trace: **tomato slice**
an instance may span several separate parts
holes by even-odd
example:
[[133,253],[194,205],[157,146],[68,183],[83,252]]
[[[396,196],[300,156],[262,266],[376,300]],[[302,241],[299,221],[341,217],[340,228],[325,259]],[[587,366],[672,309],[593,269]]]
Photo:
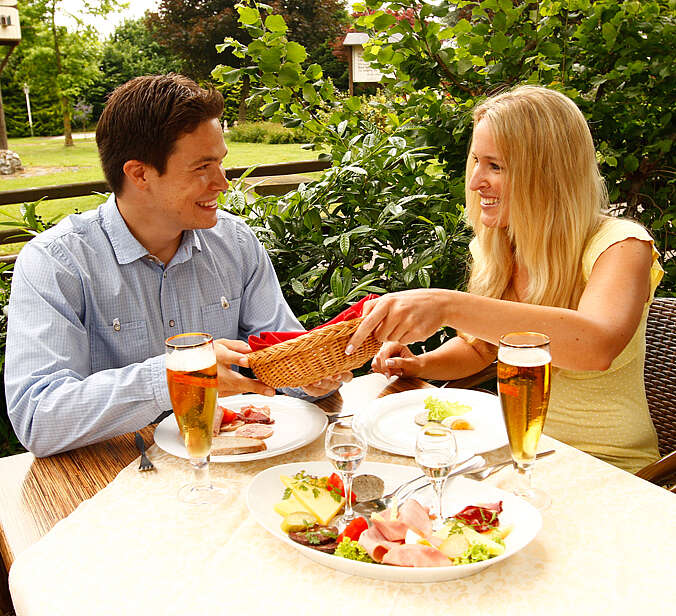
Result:
[[223,416],[221,421],[221,425],[226,425],[238,419],[238,415],[236,412],[221,406],[219,408],[223,410]]
[[363,532],[368,529],[368,521],[363,517],[357,517],[348,524],[343,532],[337,537],[337,542],[339,545],[343,538],[347,537],[354,541],[357,541]]
[[[327,480],[327,490],[331,492],[335,492],[339,494],[343,497],[345,497],[345,492],[343,483],[340,477],[337,473],[333,473]],[[356,497],[353,491],[351,498],[351,502],[354,504],[356,501]]]

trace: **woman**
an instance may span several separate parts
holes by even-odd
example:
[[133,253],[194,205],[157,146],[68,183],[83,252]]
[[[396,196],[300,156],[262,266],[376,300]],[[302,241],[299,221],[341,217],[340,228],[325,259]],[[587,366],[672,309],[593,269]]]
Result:
[[[506,332],[531,330],[546,333],[551,339],[553,373],[550,403],[544,432],[633,473],[658,457],[657,440],[646,402],[643,379],[646,319],[650,302],[663,274],[651,236],[637,223],[601,214],[608,204],[606,188],[598,170],[591,134],[580,110],[565,95],[540,87],[522,86],[487,100],[474,111],[474,133],[466,170],[467,217],[475,235],[470,245],[473,260],[467,293],[438,289],[418,289],[386,295],[364,307],[367,316],[346,347],[348,355],[372,330],[385,343],[373,361],[373,368],[382,373],[437,379],[456,379],[478,372],[496,359],[498,338]],[[433,351],[415,357],[404,344],[424,340],[444,325],[463,333]]]

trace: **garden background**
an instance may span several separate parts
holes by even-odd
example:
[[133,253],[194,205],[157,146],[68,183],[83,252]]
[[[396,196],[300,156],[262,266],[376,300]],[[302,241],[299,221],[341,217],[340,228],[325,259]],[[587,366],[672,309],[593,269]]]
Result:
[[[246,2],[162,0],[156,13],[122,25],[107,41],[100,42],[88,27],[66,32],[53,25],[55,1],[20,1],[24,39],[1,78],[10,136],[27,135],[26,112],[21,110],[22,83],[30,78],[41,134],[64,133],[67,144],[70,123],[91,129],[110,90],[134,75],[177,70],[221,89],[229,102],[223,119],[243,132],[305,143],[308,157],[329,157],[333,164],[314,181],[285,196],[246,199],[243,182],[236,182],[222,198],[222,206],[246,219],[270,252],[290,306],[309,328],[327,319],[366,293],[391,291],[420,286],[463,288],[469,235],[463,221],[464,173],[473,107],[486,95],[520,83],[533,83],[561,90],[579,104],[589,123],[615,214],[631,216],[652,230],[667,273],[657,294],[676,295],[674,244],[673,72],[676,0],[617,1],[605,0],[430,2],[366,0],[349,16],[340,2]],[[342,37],[350,28],[370,34],[365,57],[386,75],[379,86],[347,95]],[[0,455],[18,450],[11,429],[0,411]],[[36,217],[36,204],[27,204],[20,224],[41,230],[46,222]],[[11,268],[3,271],[0,301],[7,303]],[[4,315],[0,314],[1,353],[4,358]],[[261,119],[273,122],[264,129],[246,124]],[[448,332],[440,332],[427,346],[438,345]],[[101,10],[115,8],[113,1],[100,3]]]

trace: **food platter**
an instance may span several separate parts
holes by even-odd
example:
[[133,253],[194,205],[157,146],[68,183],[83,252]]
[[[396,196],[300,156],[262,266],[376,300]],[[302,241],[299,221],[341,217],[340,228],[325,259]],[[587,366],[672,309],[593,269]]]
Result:
[[[324,412],[316,405],[301,399],[280,395],[268,397],[252,393],[219,398],[218,404],[233,410],[238,410],[247,405],[252,404],[256,406],[269,406],[274,423],[274,434],[265,441],[267,449],[262,451],[233,455],[211,456],[211,462],[243,462],[273,457],[292,451],[312,442],[323,433],[328,421]],[[188,460],[188,455],[178,429],[173,413],[160,422],[155,431],[154,438],[157,445],[166,452]]]
[[415,456],[415,441],[419,427],[415,422],[416,415],[424,411],[425,399],[430,396],[444,401],[455,402],[471,406],[472,410],[460,416],[472,424],[475,430],[453,430],[459,451],[481,453],[500,447],[507,444],[507,435],[498,396],[476,390],[443,388],[436,389],[428,388],[395,393],[375,400],[364,407],[358,412],[359,420],[369,445],[387,452],[411,457]]
[[[333,470],[332,466],[327,462],[301,462],[274,466],[257,474],[248,487],[247,496],[248,507],[255,520],[271,534],[299,551],[308,558],[320,564],[351,575],[396,582],[408,582],[417,583],[446,581],[472,575],[511,556],[528,545],[538,533],[542,525],[542,518],[537,509],[511,493],[461,477],[448,482],[444,497],[444,511],[452,515],[467,505],[503,501],[503,511],[500,516],[501,525],[513,526],[512,530],[505,540],[505,553],[485,561],[464,565],[437,567],[400,567],[354,561],[321,552],[292,541],[280,528],[281,517],[272,509],[280,499],[283,491],[280,475],[293,475],[302,470],[315,476],[329,475]],[[364,462],[358,469],[357,474],[375,474],[384,480],[386,493],[408,479],[420,474],[416,467],[380,463]],[[432,494],[430,488],[417,498],[425,505],[431,504]]]

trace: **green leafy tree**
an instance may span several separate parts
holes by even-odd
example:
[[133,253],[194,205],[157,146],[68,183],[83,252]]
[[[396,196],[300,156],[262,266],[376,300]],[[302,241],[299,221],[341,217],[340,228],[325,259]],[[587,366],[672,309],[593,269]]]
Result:
[[165,74],[169,72],[181,72],[181,62],[180,58],[166,47],[159,44],[148,29],[145,20],[141,18],[136,20],[125,20],[103,44],[100,66],[100,73],[88,92],[87,100],[94,105],[93,116],[98,119],[103,109],[107,96],[118,86],[137,76],[153,74]]
[[[71,121],[73,104],[81,97],[93,82],[98,72],[98,63],[100,55],[100,44],[94,28],[83,26],[76,16],[72,16],[79,25],[75,29],[57,25],[57,15],[65,11],[65,0],[25,0],[20,8],[22,16],[22,28],[31,30],[32,45],[27,48],[24,41],[20,62],[15,66],[16,77],[37,89],[48,89],[53,92],[59,103],[62,116],[65,145],[73,146]],[[92,3],[82,0],[82,12],[94,15],[105,15],[121,5],[116,0],[103,0],[97,3]]]
[[[227,50],[217,51],[216,46],[227,37],[249,43],[251,34],[239,28],[237,6],[239,0],[160,0],[157,12],[147,15],[147,23],[158,43],[175,52],[181,59],[183,72],[197,80],[208,80],[213,67],[220,63],[236,66],[240,59],[234,56]],[[281,0],[273,4],[270,10],[283,15],[291,25],[292,38],[302,41],[311,49],[320,49],[323,42],[337,32],[346,16],[342,0],[297,0],[293,2]],[[249,95],[248,79],[244,78],[242,82],[239,121],[246,121],[247,108],[244,102]]]
[[[673,252],[674,190],[672,101],[669,88],[674,56],[674,1],[620,2],[583,0],[528,2],[512,0],[485,0],[481,2],[387,2],[368,0],[359,10],[358,26],[371,36],[364,56],[384,73],[382,96],[365,99],[339,95],[318,64],[307,64],[307,50],[292,39],[282,17],[253,2],[238,5],[239,21],[252,39],[248,45],[229,37],[223,43],[241,62],[215,68],[213,75],[227,84],[249,78],[253,96],[261,100],[263,117],[302,127],[314,135],[314,145],[327,148],[335,166],[323,175],[324,193],[316,193],[314,184],[286,198],[250,208],[234,190],[227,207],[239,204],[241,214],[254,220],[276,259],[293,306],[308,319],[327,316],[370,284],[393,290],[418,285],[459,286],[464,270],[464,239],[459,225],[464,203],[464,170],[473,108],[486,94],[520,83],[536,83],[561,90],[574,99],[588,118],[598,147],[598,156],[614,202],[638,215],[653,232],[664,255]],[[439,227],[457,248],[451,253],[437,245],[441,258],[431,263],[421,233],[431,237]],[[402,207],[401,226],[390,225],[375,214]],[[674,293],[674,259],[666,261],[668,274],[661,292]],[[286,261],[285,246],[297,246],[312,258]],[[373,152],[374,144],[396,138],[399,147]],[[367,200],[371,185],[377,186],[377,207]],[[404,185],[413,199],[405,202],[396,189]],[[415,215],[432,224],[425,229],[412,223]],[[402,255],[401,261],[392,260],[388,269],[383,255]],[[412,164],[413,185],[402,168]],[[378,230],[384,223],[389,237],[383,239]],[[323,254],[312,248],[314,242],[323,246]]]

